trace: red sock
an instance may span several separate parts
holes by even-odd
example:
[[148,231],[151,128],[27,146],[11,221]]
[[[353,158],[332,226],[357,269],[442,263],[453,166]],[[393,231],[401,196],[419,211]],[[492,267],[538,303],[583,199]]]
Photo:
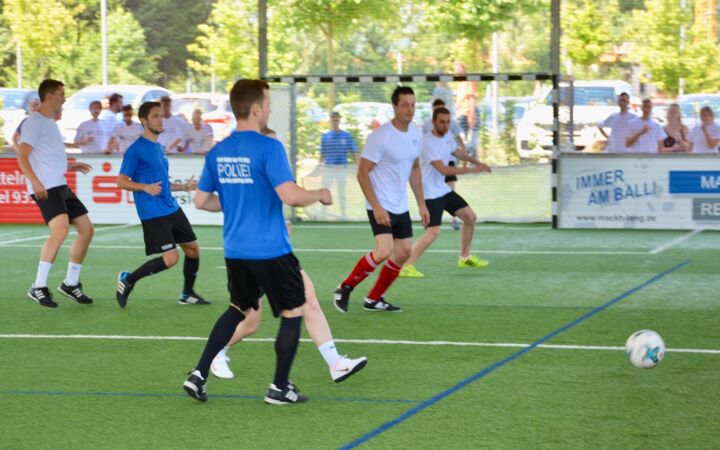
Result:
[[377,266],[377,262],[373,259],[372,253],[362,256],[348,277],[340,284],[344,285],[348,285],[354,288],[356,286],[371,274]]
[[398,276],[401,269],[402,268],[389,259],[384,265],[378,278],[375,284],[368,295],[368,299],[375,301],[379,301],[383,295]]

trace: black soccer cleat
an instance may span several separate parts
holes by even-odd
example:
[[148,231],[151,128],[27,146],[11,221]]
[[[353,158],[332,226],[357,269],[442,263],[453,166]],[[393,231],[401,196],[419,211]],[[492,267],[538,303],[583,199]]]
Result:
[[70,286],[63,282],[57,289],[60,294],[73,300],[80,304],[93,304],[93,299],[84,294],[82,290],[82,283],[78,283],[78,284],[74,286]]
[[192,370],[191,372],[183,384],[183,388],[189,396],[201,402],[207,402],[206,385],[206,379],[205,381],[198,370]]
[[346,313],[348,311],[350,294],[353,290],[353,287],[346,285],[342,285],[334,291],[334,304],[336,308],[342,313]]
[[305,402],[309,400],[306,396],[299,394],[299,391],[295,385],[289,382],[287,387],[282,390],[278,389],[275,384],[270,384],[269,388],[264,398],[264,401],[269,404],[276,405],[281,405]]
[[212,303],[203,298],[195,292],[193,291],[187,293],[183,292],[180,294],[179,301],[180,304],[189,305],[208,305]]
[[403,310],[401,308],[393,305],[385,301],[384,297],[377,301],[374,301],[366,297],[363,304],[363,309],[367,311],[376,312],[400,312]]
[[27,291],[27,296],[32,300],[36,302],[42,306],[53,308],[59,307],[57,303],[53,301],[51,293],[47,287],[43,287],[39,288],[32,287]]
[[133,287],[127,280],[129,273],[127,272],[120,272],[118,276],[118,284],[116,294],[116,298],[117,302],[121,308],[125,308],[129,295],[131,292]]

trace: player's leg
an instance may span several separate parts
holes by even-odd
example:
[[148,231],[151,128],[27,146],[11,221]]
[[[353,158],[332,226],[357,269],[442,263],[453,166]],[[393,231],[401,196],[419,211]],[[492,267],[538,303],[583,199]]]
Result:
[[[445,181],[452,191],[455,191],[457,182],[458,179],[456,175],[449,175],[445,177]],[[460,224],[454,216],[452,218],[452,227],[455,231],[460,229]],[[456,165],[454,161],[449,161],[448,166],[455,167]]]
[[488,266],[489,262],[483,259],[476,257],[471,254],[471,245],[472,245],[477,217],[474,211],[465,201],[461,196],[454,192],[451,192],[446,195],[446,211],[462,220],[463,224],[461,234],[461,250],[458,262],[458,267],[463,268],[480,268]]
[[94,228],[87,213],[86,213],[70,219],[76,230],[76,236],[71,247],[70,252],[66,277],[57,289],[61,294],[82,304],[89,304],[94,303],[92,299],[84,294],[80,280],[80,274],[83,262],[94,234]]
[[395,306],[385,301],[383,296],[399,275],[402,266],[410,256],[412,249],[412,223],[408,212],[399,215],[391,214],[393,243],[393,248],[391,254],[385,263],[373,287],[370,291],[363,304],[363,310],[370,311],[400,312],[401,308]]
[[339,204],[341,216],[347,221],[346,198],[346,171],[348,170],[345,166],[341,166],[337,168],[336,178],[338,204]]
[[52,296],[47,286],[47,279],[58,252],[69,232],[69,222],[67,213],[64,213],[53,216],[47,223],[50,231],[50,235],[42,246],[35,281],[28,291],[27,296],[42,306],[51,307],[58,307],[57,303],[53,301]]
[[423,235],[417,240],[413,246],[411,254],[404,264],[399,276],[401,277],[416,278],[424,277],[424,274],[416,269],[414,265],[425,251],[437,238],[441,232],[442,215],[444,211],[445,203],[444,197],[430,199],[426,199],[426,206],[430,215],[430,219],[428,227]]
[[211,366],[211,372],[219,378],[230,379],[235,376],[228,364],[230,360],[226,353],[239,342],[255,333],[259,327],[262,314],[262,302],[258,300],[258,310],[251,309],[245,312],[246,318],[238,324],[230,340],[224,348],[220,350],[213,360]]
[[194,286],[200,266],[200,250],[195,233],[182,208],[172,215],[172,235],[174,240],[182,249],[185,255],[183,267],[184,283],[183,288],[180,294],[179,301],[182,304],[206,305],[211,303],[196,293]]
[[376,268],[380,264],[388,258],[392,252],[393,246],[393,230],[392,226],[381,225],[376,222],[373,211],[367,211],[372,230],[375,237],[375,247],[374,251],[362,256],[358,261],[349,275],[334,291],[334,304],[339,311],[344,313],[348,310],[350,294],[354,288],[372,273]]

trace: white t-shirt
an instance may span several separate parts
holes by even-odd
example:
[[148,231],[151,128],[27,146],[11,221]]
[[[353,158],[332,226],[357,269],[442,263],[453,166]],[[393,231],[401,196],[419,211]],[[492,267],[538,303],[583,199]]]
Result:
[[432,165],[432,161],[441,161],[446,167],[452,157],[452,153],[456,150],[457,145],[451,133],[447,133],[443,136],[439,137],[431,133],[427,133],[423,135],[421,162],[423,186],[425,200],[440,198],[452,191],[445,181],[445,176]]
[[[367,139],[361,157],[376,164],[370,174],[370,179],[376,196],[381,206],[388,211],[394,214],[403,214],[409,210],[407,198],[407,186],[414,161],[421,155],[422,132],[419,127],[411,123],[407,132],[399,131],[391,122],[387,122],[370,134]],[[366,200],[366,209],[371,210],[371,205]]]
[[129,126],[124,122],[117,125],[112,135],[118,142],[119,153],[124,153],[130,145],[142,135],[144,131],[144,129],[141,124],[134,121],[133,120]]
[[212,127],[208,124],[203,123],[198,131],[192,123],[188,128],[185,135],[185,140],[188,144],[187,153],[203,153],[208,151],[213,145],[213,136],[214,138]]
[[185,141],[186,131],[189,126],[189,123],[176,115],[173,115],[168,118],[163,118],[163,132],[158,136],[158,141],[168,152],[177,153],[177,147],[170,149],[166,147],[179,137],[180,140],[179,145],[183,146]]
[[81,123],[78,127],[76,134],[75,140],[85,141],[87,139],[91,136],[93,137],[93,141],[88,143],[79,145],[80,150],[84,153],[102,153],[107,147],[107,143],[109,136],[105,139],[105,132],[100,120],[95,121],[89,120]]
[[[32,169],[46,189],[66,185],[67,181],[65,175],[68,163],[63,137],[55,121],[37,112],[35,112],[28,116],[23,125],[20,142],[29,144],[32,148],[29,158]],[[33,194],[31,183],[28,178],[27,187],[29,193]]]
[[600,127],[605,128],[611,128],[611,133],[607,142],[606,152],[611,153],[625,153],[631,151],[626,148],[626,139],[628,136],[628,127],[631,121],[638,118],[637,116],[629,112],[625,114],[613,113],[600,124]]
[[649,128],[647,132],[641,135],[631,147],[627,147],[627,151],[631,153],[658,153],[658,142],[664,140],[667,136],[667,134],[661,125],[653,119],[644,120],[640,118],[638,118],[630,123],[628,127],[629,135],[632,135],[638,132],[645,126]]
[[[692,153],[718,153],[718,147],[712,148],[707,145],[707,140],[700,124],[699,126],[693,128],[690,134],[690,140],[692,143]],[[720,126],[713,122],[708,128],[708,134],[714,139],[720,139]]]

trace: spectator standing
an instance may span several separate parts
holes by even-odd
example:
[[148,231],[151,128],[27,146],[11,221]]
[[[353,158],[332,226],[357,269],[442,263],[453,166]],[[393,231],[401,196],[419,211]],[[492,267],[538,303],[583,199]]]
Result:
[[346,217],[346,204],[345,189],[348,161],[348,157],[354,158],[357,151],[357,147],[353,136],[348,132],[340,129],[341,114],[334,111],[331,115],[331,130],[323,134],[321,140],[320,155],[323,166],[322,177],[322,187],[330,189],[334,182],[337,187],[337,197],[340,208],[341,216]]
[[[468,153],[473,156],[477,156],[477,147],[480,127],[479,112],[477,104],[477,91],[478,89],[476,81],[464,81],[459,83],[457,94],[457,118],[463,131]],[[466,70],[465,65],[460,61],[455,64],[455,72],[459,75],[466,75]]]
[[163,129],[159,136],[158,141],[165,149],[166,153],[170,154],[175,153],[184,153],[187,147],[186,136],[189,125],[187,121],[177,115],[172,115],[172,99],[168,96],[162,96],[160,102],[162,106],[163,116]]
[[132,105],[126,105],[122,107],[123,121],[116,126],[112,134],[111,141],[109,147],[112,151],[124,154],[131,144],[135,142],[144,132],[143,126],[139,123],[133,120],[133,110]]
[[90,154],[95,153],[104,153],[107,149],[107,144],[109,139],[104,139],[104,131],[99,118],[103,106],[99,100],[90,102],[89,109],[91,115],[91,119],[81,123],[78,127],[74,141],[74,144],[80,148],[81,152]]
[[718,153],[718,147],[720,144],[720,127],[714,121],[714,113],[711,107],[705,105],[700,111],[701,124],[693,128],[690,136],[692,153]]
[[682,117],[680,108],[678,104],[671,104],[668,109],[666,117],[666,125],[664,129],[667,135],[664,141],[664,152],[689,152],[691,145],[689,138],[689,130],[682,122]]
[[667,137],[666,133],[661,125],[651,118],[652,114],[652,101],[649,99],[643,99],[641,107],[642,113],[641,117],[630,122],[628,126],[628,136],[626,139],[626,145],[629,152],[636,153],[652,153],[665,152],[666,150],[664,142]]
[[208,124],[202,122],[202,111],[199,109],[195,109],[192,114],[192,123],[187,129],[185,137],[185,141],[187,144],[186,153],[193,153],[204,154],[208,152],[214,143],[214,137],[212,127]]
[[[620,109],[619,113],[613,113],[600,124],[598,126],[600,132],[607,140],[607,144],[605,150],[608,153],[626,153],[629,151],[626,144],[626,139],[628,135],[628,126],[631,121],[638,117],[629,111],[629,94],[624,92],[619,94],[617,102]],[[610,128],[611,132],[609,136],[606,132],[604,128]]]

